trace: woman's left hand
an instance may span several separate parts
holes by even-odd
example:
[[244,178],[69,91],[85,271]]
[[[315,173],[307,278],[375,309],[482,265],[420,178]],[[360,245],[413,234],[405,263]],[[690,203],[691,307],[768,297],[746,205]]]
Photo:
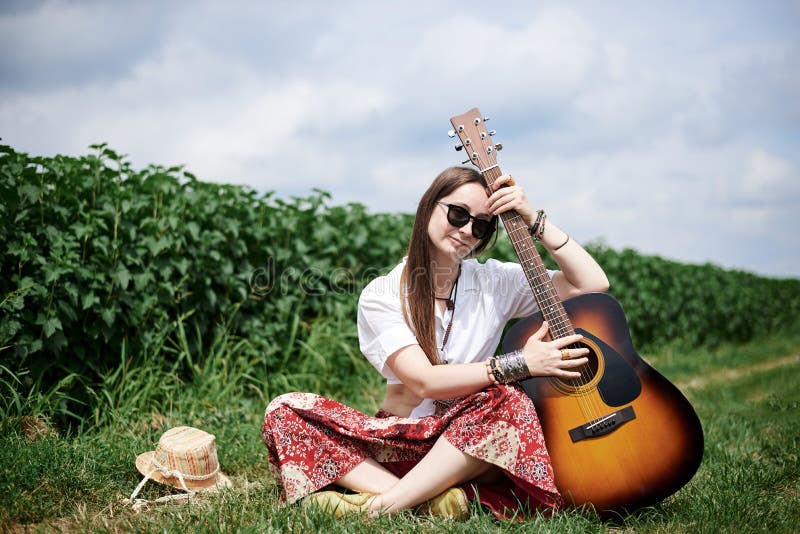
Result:
[[492,186],[494,192],[487,198],[487,209],[493,215],[498,215],[502,213],[513,209],[521,216],[530,227],[535,221],[536,217],[536,213],[531,206],[521,186],[517,185],[511,175],[505,174],[495,180]]

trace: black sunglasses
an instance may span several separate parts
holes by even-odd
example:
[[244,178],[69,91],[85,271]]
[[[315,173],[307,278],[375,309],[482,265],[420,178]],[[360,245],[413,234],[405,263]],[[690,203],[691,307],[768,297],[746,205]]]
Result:
[[477,239],[483,239],[489,236],[495,229],[495,218],[489,220],[476,217],[472,215],[464,208],[460,206],[440,201],[436,203],[448,207],[447,215],[447,219],[450,224],[455,227],[460,228],[464,226],[472,219],[472,235]]

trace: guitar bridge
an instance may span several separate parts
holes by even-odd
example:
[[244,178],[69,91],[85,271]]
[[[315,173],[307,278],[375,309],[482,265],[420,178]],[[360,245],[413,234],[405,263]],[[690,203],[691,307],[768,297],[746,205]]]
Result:
[[569,434],[573,442],[577,442],[589,438],[599,437],[610,433],[616,430],[623,424],[637,418],[632,406],[627,406],[621,410],[601,417],[570,430]]

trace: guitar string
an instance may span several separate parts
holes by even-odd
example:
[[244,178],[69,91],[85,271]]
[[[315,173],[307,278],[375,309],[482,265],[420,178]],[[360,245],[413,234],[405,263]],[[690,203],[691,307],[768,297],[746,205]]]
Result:
[[[539,279],[538,289],[545,287],[545,297],[538,297],[549,306],[555,306],[557,314],[553,316],[556,320],[550,322],[554,324],[556,333],[553,337],[558,338],[575,333],[566,311],[558,298],[554,288],[538,252],[530,239],[527,227],[516,212],[506,226],[506,218],[502,219],[510,237],[515,245],[515,249],[521,252],[524,267],[533,265],[533,269]],[[581,387],[577,396],[573,395],[587,421],[593,421],[599,419],[606,411],[602,409],[597,397],[591,394],[592,389]],[[579,371],[581,378],[577,380],[581,386],[586,386],[591,380],[591,371],[585,363]],[[491,177],[492,183],[501,175],[496,163],[488,169],[497,174]],[[571,344],[568,348],[580,348],[580,344]],[[589,377],[584,377],[584,369],[588,372]],[[545,312],[544,307],[540,306],[544,317]],[[486,178],[486,173],[482,172]],[[526,272],[530,271],[529,267]]]
[[[515,212],[511,215],[503,218],[504,225],[523,262],[523,268],[530,277],[532,267],[534,279],[539,293],[539,298],[534,297],[537,301],[544,317],[547,309],[551,318],[551,322],[555,328],[555,335],[550,335],[555,339],[575,333],[564,308],[558,299],[553,286],[542,261],[530,238],[527,227],[519,214]],[[579,383],[578,393],[574,396],[585,418],[590,421],[599,417],[601,413],[594,397],[589,395],[589,391],[585,386],[591,381],[591,376],[585,376],[584,371],[591,373],[587,363],[576,370],[580,373],[580,378],[574,379]],[[500,175],[499,167],[494,162],[493,166],[482,172],[486,180],[491,179],[490,186]],[[478,137],[481,141],[483,152],[487,149],[486,141],[487,136],[481,137],[478,131]],[[545,296],[541,296],[540,287],[545,287]],[[579,348],[579,344],[570,344],[568,348]],[[482,163],[482,158],[479,154],[478,163]],[[524,236],[519,235],[522,231],[524,226]]]
[[[559,300],[545,267],[532,241],[525,225],[520,216],[516,215],[511,217],[510,223],[507,228],[520,253],[526,271],[534,281],[539,297],[539,302],[542,313],[552,326],[551,337],[555,339],[574,334],[574,330],[563,306]],[[578,384],[578,391],[574,396],[587,420],[595,420],[600,414],[599,408],[585,387],[590,381],[590,370],[587,363],[575,369],[581,375],[569,385]],[[567,348],[579,348],[579,344],[570,344]]]
[[[558,299],[546,269],[543,264],[527,231],[527,227],[518,215],[518,221],[514,218],[510,221],[509,228],[513,239],[517,244],[523,261],[527,266],[526,270],[533,279],[538,291],[540,308],[552,326],[551,337],[556,339],[573,334],[574,330],[562,305]],[[580,377],[572,380],[579,386],[575,397],[587,419],[593,420],[598,412],[597,408],[591,401],[591,397],[587,396],[584,390],[589,381],[586,374],[589,370],[587,365],[583,365],[575,370],[580,373]],[[577,348],[578,344],[570,344],[568,348]]]

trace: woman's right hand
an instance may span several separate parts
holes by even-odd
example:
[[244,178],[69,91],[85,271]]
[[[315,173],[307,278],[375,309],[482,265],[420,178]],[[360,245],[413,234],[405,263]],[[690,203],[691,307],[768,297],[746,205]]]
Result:
[[581,374],[573,369],[588,363],[589,348],[565,348],[580,341],[584,338],[579,333],[550,341],[542,341],[548,332],[549,325],[545,320],[539,329],[528,339],[523,348],[523,353],[531,376],[552,376],[562,378],[580,378]]

